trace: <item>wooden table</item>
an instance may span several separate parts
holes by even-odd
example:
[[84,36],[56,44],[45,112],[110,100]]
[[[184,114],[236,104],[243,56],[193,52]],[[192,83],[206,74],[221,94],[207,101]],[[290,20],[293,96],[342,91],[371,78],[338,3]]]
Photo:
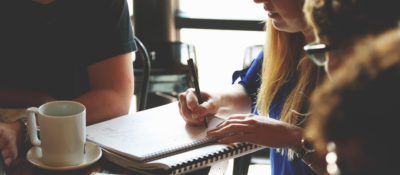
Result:
[[[128,170],[113,163],[103,158],[94,164],[88,167],[82,169],[76,170],[61,171],[47,170],[36,167],[26,160],[26,158],[21,157],[16,160],[13,164],[7,171],[7,175],[95,175],[98,173],[110,174],[117,175],[115,174],[122,175],[136,175],[141,173],[139,173]],[[227,161],[225,162],[218,163],[210,167],[201,169],[187,174],[190,175],[203,175],[207,174],[212,175],[223,175],[227,167]]]
[[[140,173],[134,172],[119,166],[109,161],[102,157],[99,161],[88,167],[81,169],[75,170],[61,171],[47,170],[36,167],[27,160],[26,159],[24,154],[14,161],[12,165],[7,170],[7,175],[95,175],[99,175],[102,173],[106,174],[131,175],[141,174]],[[226,161],[214,164],[210,167],[205,168],[186,174],[189,175],[221,175],[225,174],[228,167],[228,160]],[[25,109],[15,110],[16,109],[10,110],[2,109],[0,112],[0,116],[14,116],[14,118],[6,120],[11,120],[15,121],[20,115],[25,115]],[[133,98],[133,102],[131,106],[131,112],[136,111],[135,98]]]

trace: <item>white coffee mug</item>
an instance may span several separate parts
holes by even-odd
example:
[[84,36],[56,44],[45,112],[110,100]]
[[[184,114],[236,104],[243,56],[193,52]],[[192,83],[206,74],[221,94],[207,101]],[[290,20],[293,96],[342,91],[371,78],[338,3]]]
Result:
[[[54,101],[43,104],[39,108],[33,107],[28,108],[28,131],[31,142],[34,146],[40,147],[42,151],[42,162],[48,165],[55,166],[69,166],[81,164],[84,158],[86,138],[86,109],[83,104],[73,101]],[[40,139],[38,138],[35,114],[37,115],[40,128]]]

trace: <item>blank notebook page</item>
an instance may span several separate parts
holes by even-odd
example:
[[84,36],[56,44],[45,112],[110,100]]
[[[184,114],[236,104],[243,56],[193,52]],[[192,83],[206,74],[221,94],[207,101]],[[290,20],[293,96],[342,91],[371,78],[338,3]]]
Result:
[[145,161],[150,158],[156,153],[160,153],[166,151],[185,145],[191,144],[202,139],[206,139],[206,131],[213,128],[223,120],[214,118],[209,121],[209,128],[207,129],[202,126],[195,127],[186,125],[186,124],[179,112],[178,103],[176,102],[170,104],[116,118],[96,124],[87,127],[87,138],[88,140],[98,144],[102,147],[114,152],[136,160]]

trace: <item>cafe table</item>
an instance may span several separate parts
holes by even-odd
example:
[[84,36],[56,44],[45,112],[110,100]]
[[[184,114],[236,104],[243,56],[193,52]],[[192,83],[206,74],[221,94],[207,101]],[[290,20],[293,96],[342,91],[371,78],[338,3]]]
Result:
[[[30,163],[27,159],[25,154],[19,156],[6,171],[8,175],[136,175],[141,173],[135,172],[122,167],[111,162],[102,157],[98,161],[91,165],[80,169],[72,170],[49,170],[37,167]],[[185,174],[189,175],[223,175],[227,172],[228,166],[228,160],[222,162],[216,163],[208,167],[191,172]],[[14,121],[24,115],[25,115],[25,109],[0,109],[0,121],[5,122]],[[131,109],[135,110],[134,105],[132,105]]]
[[[107,160],[103,157],[99,159],[96,163],[84,168],[75,170],[48,170],[33,166],[25,157],[18,157],[13,163],[7,170],[7,175],[136,175],[141,173],[134,172],[119,166]],[[222,175],[226,172],[228,165],[228,161],[217,163],[212,165],[212,166],[188,173],[186,175]]]

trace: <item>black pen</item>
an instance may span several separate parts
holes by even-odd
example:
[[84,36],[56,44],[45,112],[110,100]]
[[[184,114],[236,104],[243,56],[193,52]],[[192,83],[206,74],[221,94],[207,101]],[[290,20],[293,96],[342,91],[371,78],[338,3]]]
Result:
[[[200,91],[198,80],[196,69],[196,67],[195,66],[192,58],[191,58],[187,60],[191,74],[192,74],[194,80],[193,81],[194,86],[195,88],[195,92],[198,99],[198,103],[201,104],[203,103],[203,101]],[[207,122],[206,117],[204,117],[203,122],[205,127],[208,128],[208,126]]]

